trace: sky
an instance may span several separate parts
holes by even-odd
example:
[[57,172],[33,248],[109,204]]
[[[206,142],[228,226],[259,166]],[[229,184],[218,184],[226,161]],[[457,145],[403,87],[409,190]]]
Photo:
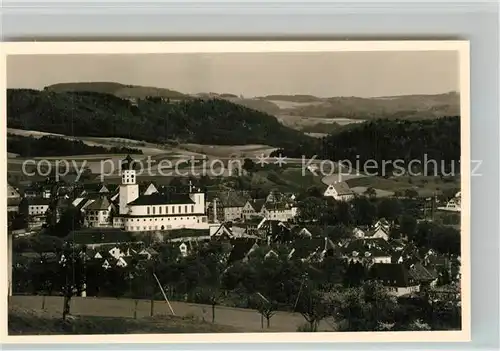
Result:
[[394,51],[370,52],[285,53],[220,53],[194,54],[76,55],[23,55],[9,56],[7,60],[7,88],[23,88],[42,89],[47,85],[70,82],[110,82],[166,88],[186,93],[214,92],[219,93],[230,93],[250,97],[277,94],[304,94],[322,97],[347,96],[370,97],[421,94],[433,94],[459,91],[459,53],[452,51]]

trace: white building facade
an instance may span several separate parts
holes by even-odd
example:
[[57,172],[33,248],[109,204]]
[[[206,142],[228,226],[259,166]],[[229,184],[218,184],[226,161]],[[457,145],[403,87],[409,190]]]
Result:
[[139,187],[136,181],[136,171],[130,168],[122,171],[122,183],[120,186],[118,203],[119,207],[118,215],[113,220],[113,226],[134,232],[145,231],[155,231],[179,229],[209,229],[206,212],[205,201],[205,194],[199,189],[190,188],[190,192],[186,194],[160,193],[155,189],[150,189],[143,195],[139,195]]

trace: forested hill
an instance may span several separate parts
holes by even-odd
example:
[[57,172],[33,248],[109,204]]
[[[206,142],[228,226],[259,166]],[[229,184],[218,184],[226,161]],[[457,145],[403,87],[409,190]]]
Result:
[[8,89],[7,94],[7,127],[33,130],[77,136],[120,137],[159,143],[170,141],[231,145],[246,144],[263,144],[287,148],[293,145],[307,146],[313,139],[300,132],[283,126],[275,117],[225,100],[211,99],[207,100],[193,99],[176,102],[165,101],[159,98],[140,99],[137,103],[108,94],[92,92],[56,92],[48,90],[43,91],[20,89]]
[[[312,148],[299,146],[275,151],[289,157],[300,157],[304,155],[311,157],[315,155],[320,159],[328,159],[333,161],[350,160],[354,166],[357,159],[361,165],[368,160],[374,160],[379,166],[384,161],[404,160],[406,166],[412,160],[437,160],[439,168],[442,160],[447,168],[453,161],[457,167],[461,155],[460,140],[460,117],[446,117],[441,119],[412,121],[380,119],[359,124],[330,135],[318,140]],[[459,171],[459,167],[454,170]]]

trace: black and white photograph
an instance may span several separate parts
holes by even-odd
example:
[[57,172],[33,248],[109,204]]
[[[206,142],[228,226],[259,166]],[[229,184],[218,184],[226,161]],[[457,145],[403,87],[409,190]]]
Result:
[[8,336],[122,335],[119,339],[147,334],[190,336],[247,335],[247,340],[315,338],[319,334],[326,341],[356,339],[355,331],[387,342],[416,331],[416,340],[427,341],[438,331],[458,340],[470,337],[469,177],[480,172],[480,163],[469,160],[469,44],[463,41],[367,42],[241,42],[55,43],[30,47],[30,43],[14,43],[5,50],[4,84],[6,188],[6,279],[2,285],[7,296]]

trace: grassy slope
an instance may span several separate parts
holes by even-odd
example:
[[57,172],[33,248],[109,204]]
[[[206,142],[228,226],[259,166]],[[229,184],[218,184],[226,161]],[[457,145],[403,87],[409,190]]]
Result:
[[47,335],[70,334],[124,334],[169,333],[221,333],[238,332],[237,329],[226,326],[222,326],[206,322],[202,322],[187,317],[159,316],[135,319],[131,318],[84,316],[73,316],[66,321],[61,321],[61,314],[54,314],[15,307],[10,307],[8,317],[8,329],[10,335]]

